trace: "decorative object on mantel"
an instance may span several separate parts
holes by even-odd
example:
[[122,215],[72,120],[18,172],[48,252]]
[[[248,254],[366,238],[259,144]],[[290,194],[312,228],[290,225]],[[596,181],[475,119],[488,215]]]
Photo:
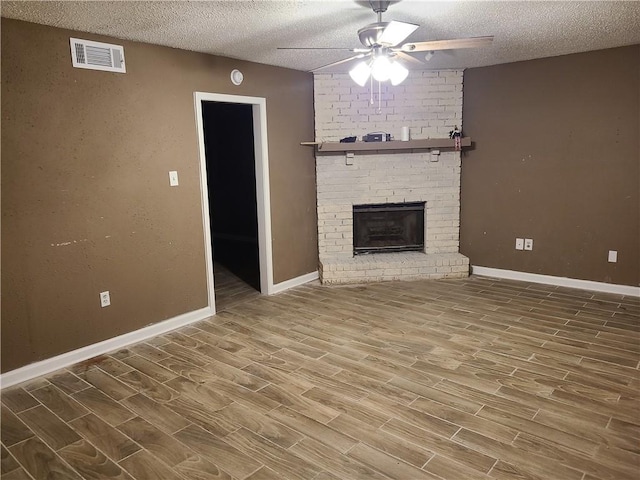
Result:
[[372,132],[362,136],[362,141],[365,142],[384,142],[391,141],[391,134],[390,134],[383,132]]
[[460,140],[462,136],[462,132],[459,130],[457,125],[456,125],[453,130],[449,132],[449,138],[453,139],[455,143],[455,148],[456,152],[461,150]]
[[408,126],[403,126],[401,130],[401,141],[409,141],[410,139],[410,130]]

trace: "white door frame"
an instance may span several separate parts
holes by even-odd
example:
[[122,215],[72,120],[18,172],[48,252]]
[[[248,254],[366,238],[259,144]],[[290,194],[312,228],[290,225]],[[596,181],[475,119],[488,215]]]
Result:
[[205,248],[205,256],[209,305],[215,314],[215,297],[209,209],[207,173],[202,108],[202,101],[221,102],[252,105],[253,119],[255,167],[258,228],[258,240],[261,290],[261,294],[270,294],[274,291],[273,282],[272,251],[269,177],[266,108],[266,99],[261,97],[253,97],[201,92],[194,92],[197,131],[199,147],[201,200]]

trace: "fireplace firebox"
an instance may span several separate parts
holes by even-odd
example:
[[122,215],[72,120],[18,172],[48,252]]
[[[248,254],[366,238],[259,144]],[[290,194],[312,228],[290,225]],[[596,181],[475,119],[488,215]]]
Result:
[[412,251],[424,251],[424,218],[425,202],[413,202],[411,203],[397,203],[358,205],[353,205],[353,249],[354,255],[389,252]]

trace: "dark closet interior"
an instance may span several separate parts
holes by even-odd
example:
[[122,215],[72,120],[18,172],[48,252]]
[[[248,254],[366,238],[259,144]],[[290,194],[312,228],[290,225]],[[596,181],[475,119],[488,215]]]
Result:
[[202,102],[209,202],[211,235],[215,274],[215,264],[221,264],[238,277],[256,289],[260,291],[260,280],[255,160],[252,105],[218,102]]

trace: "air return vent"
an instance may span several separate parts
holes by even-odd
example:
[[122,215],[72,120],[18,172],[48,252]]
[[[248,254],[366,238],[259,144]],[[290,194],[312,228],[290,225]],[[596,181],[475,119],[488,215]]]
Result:
[[122,46],[103,43],[73,38],[70,38],[72,61],[73,67],[80,68],[99,70],[122,73],[126,73],[124,55],[124,50]]

